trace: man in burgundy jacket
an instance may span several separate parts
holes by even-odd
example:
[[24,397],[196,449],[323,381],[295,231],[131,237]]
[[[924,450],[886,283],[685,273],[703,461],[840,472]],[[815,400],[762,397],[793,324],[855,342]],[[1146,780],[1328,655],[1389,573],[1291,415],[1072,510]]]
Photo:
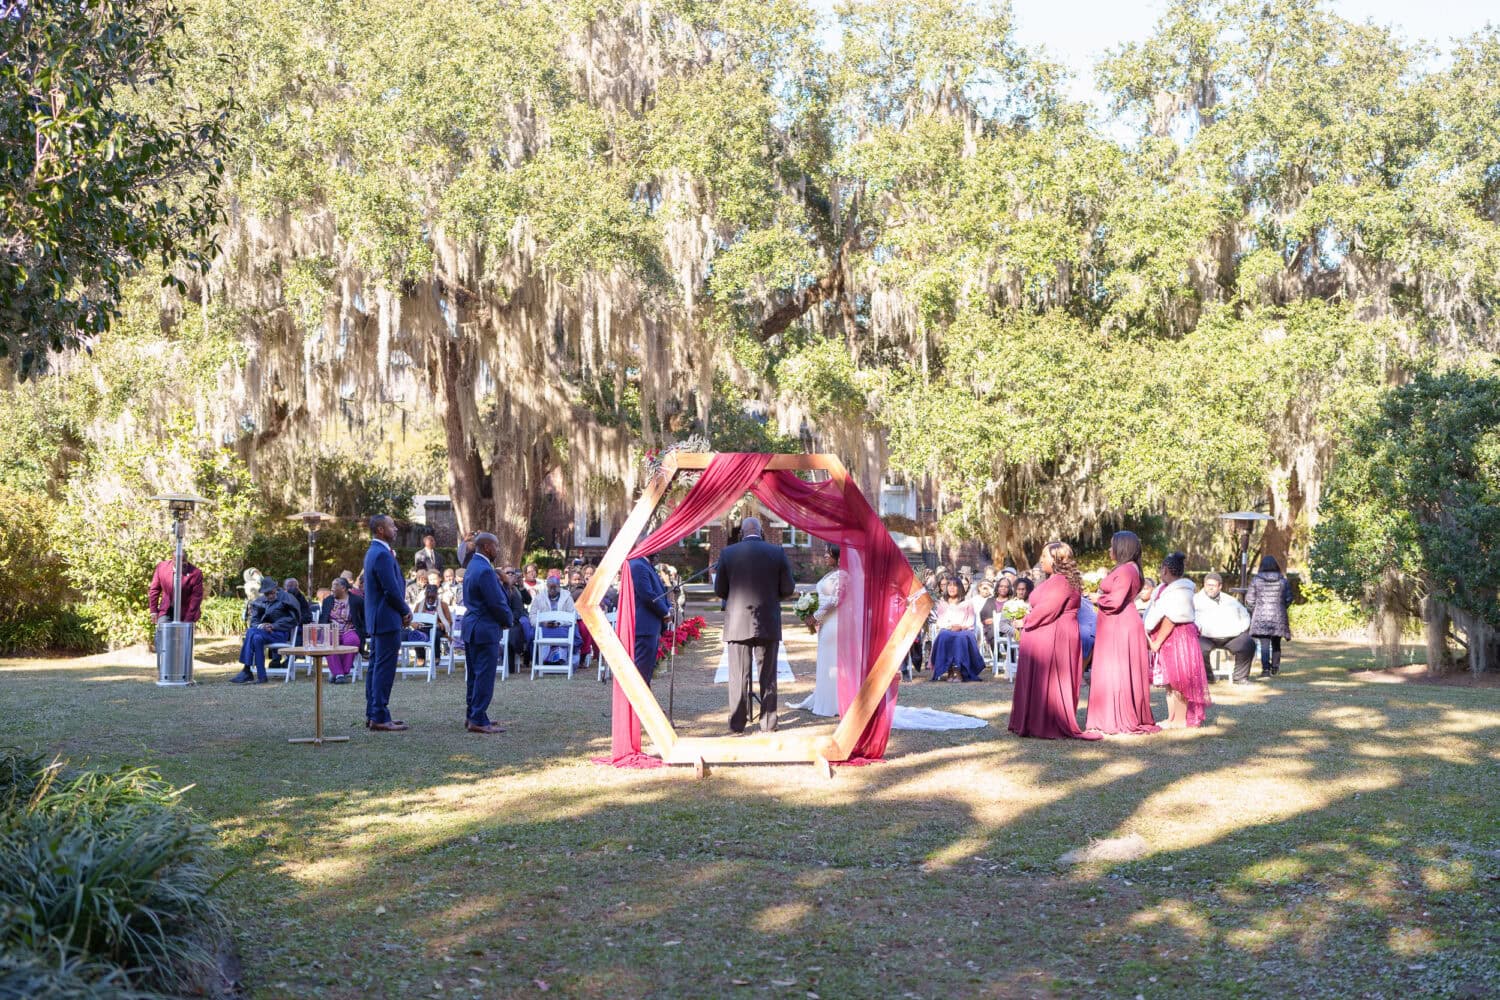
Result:
[[[148,592],[148,599],[153,623],[174,620],[172,603],[174,558],[167,558],[157,564]],[[203,595],[203,580],[201,570],[189,562],[185,552],[183,562],[182,597],[183,607],[180,621],[197,622],[200,618]]]

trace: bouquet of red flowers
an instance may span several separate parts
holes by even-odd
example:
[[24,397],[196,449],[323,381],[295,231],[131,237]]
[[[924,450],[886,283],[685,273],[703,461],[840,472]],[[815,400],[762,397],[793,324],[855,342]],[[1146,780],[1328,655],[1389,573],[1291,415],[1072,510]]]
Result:
[[670,655],[674,648],[680,649],[688,643],[701,637],[706,621],[702,616],[696,616],[684,621],[674,629],[664,632],[658,644],[657,655],[658,662]]

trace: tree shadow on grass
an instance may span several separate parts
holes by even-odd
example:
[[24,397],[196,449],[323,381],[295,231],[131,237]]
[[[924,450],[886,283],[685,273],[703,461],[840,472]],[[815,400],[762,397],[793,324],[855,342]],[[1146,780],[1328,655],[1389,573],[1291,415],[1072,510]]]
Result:
[[[517,717],[514,741],[467,741],[438,727],[449,693],[422,685],[407,697],[424,729],[323,750],[289,747],[263,733],[231,738],[248,721],[269,725],[292,704],[214,698],[219,744],[197,744],[204,731],[189,714],[158,739],[169,778],[205,782],[188,797],[217,821],[245,871],[232,882],[249,976],[258,996],[510,996],[547,989],[569,996],[716,996],[746,992],[804,996],[1285,996],[1486,996],[1496,988],[1496,742],[1500,704],[1486,693],[1359,684],[1292,660],[1278,685],[1224,691],[1206,730],[1089,743],[1021,741],[1004,732],[1007,687],[917,686],[911,700],[986,714],[992,728],[970,733],[896,734],[890,762],[821,779],[809,768],[720,768],[704,783],[675,772],[618,772],[584,762],[604,747],[604,686],[502,689],[500,715]],[[1146,853],[1134,860],[1061,866],[1058,856],[1098,838],[1140,837]],[[98,730],[79,726],[63,693],[31,694],[21,712],[62,699],[57,739],[92,753],[104,751]],[[161,717],[163,703],[126,695],[115,709],[120,727]]]

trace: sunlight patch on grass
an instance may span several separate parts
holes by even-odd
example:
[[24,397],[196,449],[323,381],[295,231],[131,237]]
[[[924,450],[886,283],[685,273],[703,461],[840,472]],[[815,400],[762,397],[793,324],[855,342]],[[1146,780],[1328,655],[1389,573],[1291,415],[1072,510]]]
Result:
[[808,902],[794,902],[773,905],[765,908],[753,917],[750,925],[757,931],[764,934],[783,934],[793,932],[811,915],[813,908]]

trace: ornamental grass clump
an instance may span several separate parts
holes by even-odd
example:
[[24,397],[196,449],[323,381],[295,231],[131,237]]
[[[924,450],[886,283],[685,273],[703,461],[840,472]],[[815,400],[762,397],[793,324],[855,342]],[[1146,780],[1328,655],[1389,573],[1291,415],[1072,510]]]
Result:
[[212,973],[214,946],[223,934],[223,918],[214,894],[219,879],[213,872],[214,836],[179,803],[180,793],[146,768],[113,772],[72,771],[13,751],[0,751],[0,952],[19,978],[55,966],[60,981],[71,978],[86,984],[181,991]]

